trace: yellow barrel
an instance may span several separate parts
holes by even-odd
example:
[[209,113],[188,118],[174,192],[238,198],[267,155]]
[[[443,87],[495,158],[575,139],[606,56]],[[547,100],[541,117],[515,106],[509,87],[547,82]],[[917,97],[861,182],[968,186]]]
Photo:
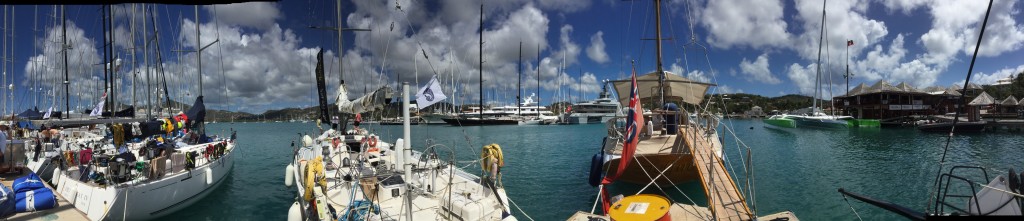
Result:
[[665,221],[670,220],[669,211],[671,205],[668,199],[659,195],[647,194],[641,194],[632,196],[625,197],[614,204],[609,209],[608,214],[612,220],[625,221]]

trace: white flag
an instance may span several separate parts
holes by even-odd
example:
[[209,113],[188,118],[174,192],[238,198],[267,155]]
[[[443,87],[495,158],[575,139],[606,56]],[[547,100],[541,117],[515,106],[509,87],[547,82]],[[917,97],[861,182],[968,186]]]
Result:
[[443,93],[435,75],[427,85],[420,90],[416,97],[417,106],[421,109],[425,108],[431,105],[441,101],[447,98]]
[[101,116],[103,111],[103,107],[105,103],[105,101],[106,93],[104,93],[100,101],[92,110],[90,114],[90,116]]
[[48,119],[50,118],[52,113],[53,107],[51,106],[45,114],[42,119]]

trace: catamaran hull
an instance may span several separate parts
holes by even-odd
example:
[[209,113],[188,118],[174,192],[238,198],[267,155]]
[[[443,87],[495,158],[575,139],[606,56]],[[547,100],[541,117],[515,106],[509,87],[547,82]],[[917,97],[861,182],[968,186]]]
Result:
[[764,119],[763,121],[766,125],[766,127],[785,128],[796,128],[797,126],[794,120],[790,119]]
[[[63,171],[59,174],[57,191],[63,197],[69,201],[80,211],[86,214],[90,220],[149,220],[172,214],[193,204],[211,193],[222,183],[233,168],[233,151],[229,151],[215,161],[196,168],[192,170],[168,175],[161,179],[129,187],[101,187],[94,184],[79,181],[77,171]],[[206,173],[213,173],[210,177]]]
[[806,128],[817,128],[840,129],[849,129],[849,124],[846,120],[826,119],[801,118],[800,118],[798,117],[793,119],[795,122],[797,127]]

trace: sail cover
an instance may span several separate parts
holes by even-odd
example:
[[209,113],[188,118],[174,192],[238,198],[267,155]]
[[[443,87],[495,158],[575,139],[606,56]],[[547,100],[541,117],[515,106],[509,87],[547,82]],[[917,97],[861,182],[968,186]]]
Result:
[[353,114],[371,111],[383,108],[392,99],[393,93],[391,88],[385,86],[354,100],[349,100],[347,88],[343,85],[340,85],[338,92],[338,97],[336,101],[338,108],[341,113],[346,113]]
[[[687,103],[694,104],[700,104],[709,87],[717,85],[696,81],[665,71],[665,96],[666,100],[679,99]],[[657,72],[652,72],[636,78],[637,85],[640,99],[644,99],[657,97],[659,82],[659,77]],[[619,102],[624,104],[629,102],[632,83],[630,79],[611,81],[618,95]]]
[[188,118],[187,124],[186,128],[195,128],[203,124],[206,113],[205,106],[203,100],[203,96],[198,96],[193,105],[185,114]]

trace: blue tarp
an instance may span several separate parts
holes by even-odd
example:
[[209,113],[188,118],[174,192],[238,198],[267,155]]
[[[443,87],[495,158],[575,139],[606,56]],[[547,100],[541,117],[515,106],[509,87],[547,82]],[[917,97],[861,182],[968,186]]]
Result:
[[43,116],[44,115],[37,110],[29,109],[28,109],[17,115],[18,117],[23,119],[38,120],[42,119]]
[[38,128],[30,121],[18,121],[17,124],[19,128],[23,128],[33,130],[37,130]]
[[56,198],[53,192],[48,187],[47,189],[36,173],[29,173],[29,174],[14,181],[12,185],[14,188],[15,197],[14,208],[16,212],[29,212],[55,208],[57,205]]
[[19,193],[33,190],[42,189],[46,189],[46,188],[41,179],[36,173],[30,173],[23,177],[16,179],[12,184],[14,191]]
[[16,203],[16,195],[11,189],[4,185],[0,184],[0,217],[7,217],[12,214],[16,213],[15,205]]
[[31,212],[55,208],[57,204],[56,198],[52,190],[46,188],[16,193],[15,212]]

